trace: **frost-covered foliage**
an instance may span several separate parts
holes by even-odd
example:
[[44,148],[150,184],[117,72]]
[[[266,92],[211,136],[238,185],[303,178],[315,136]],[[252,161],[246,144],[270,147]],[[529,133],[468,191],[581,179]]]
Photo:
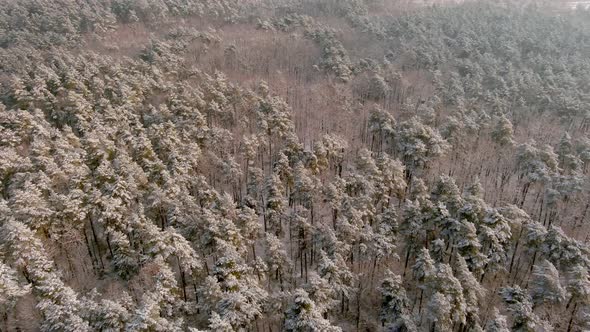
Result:
[[416,6],[407,1],[327,0],[308,1],[154,0],[65,1],[3,0],[0,15],[0,331],[475,331],[581,331],[590,329],[590,250],[588,246],[590,129],[590,16],[586,10],[559,13],[540,4],[469,2],[454,5]]

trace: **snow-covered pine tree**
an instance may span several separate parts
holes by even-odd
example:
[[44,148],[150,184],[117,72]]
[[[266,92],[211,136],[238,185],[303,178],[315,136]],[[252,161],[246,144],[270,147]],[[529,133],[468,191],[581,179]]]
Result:
[[319,331],[334,332],[341,331],[340,327],[333,326],[329,321],[322,317],[322,313],[317,308],[313,300],[310,299],[308,293],[302,289],[296,289],[293,294],[291,304],[285,313],[285,317],[283,329],[286,331],[295,332],[304,332]]

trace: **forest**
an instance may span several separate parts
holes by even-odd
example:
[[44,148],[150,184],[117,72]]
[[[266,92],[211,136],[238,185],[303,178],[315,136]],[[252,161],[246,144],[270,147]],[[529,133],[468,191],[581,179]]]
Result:
[[89,331],[335,332],[342,331],[433,332],[559,332],[590,331],[590,9],[556,5],[558,1],[472,1],[441,3],[399,0],[0,0],[0,331],[84,332]]

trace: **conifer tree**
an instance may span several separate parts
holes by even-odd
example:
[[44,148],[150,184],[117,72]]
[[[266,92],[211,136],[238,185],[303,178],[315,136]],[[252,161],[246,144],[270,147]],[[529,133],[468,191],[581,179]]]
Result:
[[266,205],[265,209],[264,226],[265,231],[269,230],[277,235],[282,234],[282,217],[285,207],[284,188],[278,176],[274,174],[267,178],[265,189],[265,198]]
[[379,289],[381,294],[382,300],[380,315],[380,319],[383,327],[387,323],[390,330],[396,330],[416,331],[417,329],[411,318],[410,305],[405,290],[402,285],[402,278],[388,270],[387,271]]
[[542,304],[546,302],[553,303],[561,302],[565,300],[565,289],[560,285],[559,273],[553,264],[546,260],[543,260],[534,266],[533,272],[530,286],[533,300],[536,305]]
[[514,143],[513,136],[513,127],[510,121],[505,115],[501,115],[498,119],[492,132],[492,138],[494,142],[500,146],[509,146]]
[[30,285],[24,284],[17,279],[16,271],[9,266],[1,262],[0,263],[0,309],[1,307],[6,316],[9,311],[13,310],[16,300],[30,292]]
[[513,287],[507,287],[500,290],[500,294],[507,305],[509,311],[512,315],[513,320],[512,327],[512,331],[525,332],[529,332],[536,331],[541,328],[543,325],[540,319],[533,311],[531,298],[518,286]]
[[[220,255],[215,264],[212,274],[202,288],[202,292],[205,294],[206,308],[212,312],[216,312],[222,320],[228,323],[234,329],[248,328],[258,316],[262,315],[262,307],[267,296],[267,292],[260,288],[252,274],[252,269],[246,265],[235,249],[229,243],[219,243]],[[215,320],[215,315],[210,318]]]
[[465,299],[466,307],[466,321],[465,325],[468,330],[481,330],[481,326],[479,324],[479,313],[478,309],[483,302],[486,294],[485,288],[481,286],[473,274],[468,270],[466,262],[461,256],[457,254],[454,264],[454,269],[455,275],[463,287],[463,295]]
[[3,242],[10,248],[9,255],[33,286],[33,291],[39,299],[37,306],[43,316],[41,331],[90,331],[89,323],[82,318],[82,307],[75,291],[63,283],[50,260],[45,257],[45,251],[41,242],[28,227],[17,221],[9,219],[4,221],[1,234]]
[[339,327],[332,326],[330,322],[322,317],[315,304],[309,297],[306,291],[302,289],[297,289],[294,291],[292,303],[287,310],[285,314],[285,322],[283,327],[285,331],[301,331],[305,332],[312,331],[342,331]]
[[274,274],[274,278],[277,279],[282,290],[284,286],[284,282],[286,278],[288,279],[291,274],[292,264],[281,242],[277,237],[272,234],[267,234],[266,239],[266,263],[268,267],[271,274]]
[[485,331],[488,332],[509,332],[510,330],[507,323],[506,317],[500,314],[497,308],[494,308],[493,313],[493,318],[486,324]]

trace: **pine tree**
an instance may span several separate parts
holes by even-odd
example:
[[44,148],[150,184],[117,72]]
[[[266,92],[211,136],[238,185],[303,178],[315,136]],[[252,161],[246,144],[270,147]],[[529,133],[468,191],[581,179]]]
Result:
[[519,206],[522,207],[524,204],[531,185],[537,183],[547,183],[558,170],[558,157],[553,151],[552,147],[546,146],[539,148],[537,147],[534,141],[533,142],[522,144],[518,146],[516,155],[519,172],[519,178],[525,178],[525,179],[522,189]]
[[[24,183],[21,189],[14,192],[10,201],[11,214],[18,220],[35,230],[39,230],[43,232],[50,232],[50,228],[55,227],[54,220],[55,211],[52,210],[45,195],[50,193],[49,188],[47,188],[48,183],[44,181],[40,184],[36,184],[30,180]],[[46,187],[45,194],[42,192],[42,187]],[[55,230],[51,230],[52,233],[55,232]]]
[[125,329],[131,331],[143,331],[147,330],[160,331],[182,331],[184,323],[183,318],[179,315],[179,311],[183,302],[180,297],[180,292],[177,287],[177,283],[175,275],[166,262],[158,258],[152,263],[155,270],[157,271],[154,277],[155,281],[154,288],[143,294],[139,303],[126,325]]
[[457,213],[461,218],[478,225],[484,220],[486,209],[487,211],[487,204],[483,199],[483,195],[484,191],[477,177],[472,184],[468,186],[463,194],[463,199],[464,203]]
[[590,280],[586,268],[578,265],[571,268],[568,274],[567,289],[571,297],[569,301],[568,306],[572,304],[572,302],[586,303],[590,302]]
[[285,250],[281,241],[277,237],[272,234],[266,234],[266,254],[265,256],[266,260],[266,264],[269,269],[269,273],[274,274],[275,278],[279,283],[282,290],[284,281],[288,282],[291,274],[292,268],[292,263],[289,258]]
[[342,174],[343,163],[345,155],[345,151],[348,147],[348,143],[343,138],[333,134],[325,134],[322,139],[314,144],[314,153],[318,159],[318,164],[322,168],[326,167],[330,169],[334,170],[335,174],[341,176]]
[[333,290],[341,299],[341,312],[344,311],[345,304],[350,298],[354,289],[355,279],[355,275],[350,270],[342,256],[337,251],[329,255],[322,250],[319,254],[320,256],[317,268],[318,274],[330,284]]
[[317,308],[314,302],[309,297],[308,293],[302,289],[296,289],[294,292],[292,302],[291,304],[285,313],[285,322],[283,328],[286,331],[298,331],[302,332],[321,331],[342,331],[339,327],[332,326],[330,322],[322,317],[321,313]]
[[300,204],[304,207],[308,209],[313,209],[313,192],[316,186],[314,179],[304,167],[303,162],[299,162],[295,165],[293,173],[294,181],[293,190],[291,194],[291,199],[295,202]]
[[409,301],[406,295],[406,291],[402,285],[402,278],[388,270],[387,271],[379,289],[382,300],[380,315],[380,319],[383,327],[387,322],[389,330],[396,330],[417,331],[417,329],[410,317],[411,313]]
[[10,249],[9,255],[33,286],[33,292],[38,298],[37,307],[43,315],[43,321],[41,325],[41,331],[90,331],[89,324],[81,316],[81,303],[73,289],[63,283],[50,260],[45,257],[45,251],[41,242],[28,227],[16,220],[4,220],[1,235],[2,242]]
[[435,292],[431,297],[427,305],[425,317],[429,320],[432,324],[431,330],[436,332],[439,331],[448,331],[452,329],[452,325],[451,314],[452,309],[450,299],[446,296],[439,292]]
[[267,295],[266,291],[259,287],[252,274],[252,269],[246,265],[236,250],[229,244],[221,242],[219,245],[220,254],[213,269],[212,274],[203,286],[201,291],[205,294],[206,308],[217,313],[222,319],[231,325],[233,329],[241,329],[250,327],[252,322],[262,314],[262,307]]
[[244,205],[240,209],[238,214],[236,218],[236,225],[239,229],[242,236],[248,245],[252,247],[253,255],[256,256],[255,248],[255,244],[258,238],[261,229],[260,225],[259,218],[254,209]]
[[507,323],[506,317],[500,314],[497,308],[494,308],[493,313],[493,318],[489,321],[487,323],[485,329],[486,332],[509,332],[510,330]]
[[222,318],[218,313],[214,312],[212,312],[209,321],[209,328],[211,331],[218,332],[233,332],[234,330],[231,324],[228,320]]
[[492,138],[494,142],[500,146],[510,146],[514,143],[513,136],[513,127],[510,121],[505,115],[501,115],[498,119],[492,132]]
[[431,242],[430,251],[432,257],[435,262],[440,263],[444,261],[445,261],[446,249],[445,241],[441,239],[436,239]]
[[459,254],[464,257],[470,270],[471,271],[478,275],[483,275],[485,268],[488,263],[489,259],[486,255],[481,252],[482,247],[478,238],[476,228],[471,222],[463,221],[461,224],[460,230],[456,236],[455,245]]
[[485,215],[482,223],[479,228],[479,236],[483,249],[484,254],[487,256],[488,260],[486,264],[486,269],[495,272],[505,267],[508,259],[508,255],[510,240],[512,236],[510,224],[508,222],[496,209],[486,209]]
[[380,172],[380,178],[376,181],[377,191],[383,199],[383,205],[386,206],[391,202],[393,198],[397,198],[398,200],[402,200],[407,186],[404,176],[405,168],[398,160],[391,159],[387,155],[383,154],[376,159],[376,164]]
[[131,313],[134,308],[134,303],[132,298],[127,293],[123,293],[121,297],[115,301],[106,299],[98,300],[99,294],[95,289],[86,297],[84,297],[82,301],[84,306],[84,316],[89,321],[91,328],[95,330],[112,331],[124,330],[127,323],[131,318]]
[[445,295],[448,299],[450,307],[450,319],[455,323],[465,324],[466,306],[465,300],[463,294],[463,288],[459,280],[453,276],[453,272],[450,266],[443,263],[437,264],[433,273],[426,278],[427,285],[430,290]]
[[285,209],[284,188],[278,176],[273,174],[266,180],[265,191],[265,200],[266,204],[264,221],[265,219],[264,229],[265,231],[270,230],[278,236],[282,233],[282,216]]
[[420,290],[418,309],[420,313],[422,309],[422,300],[424,296],[424,292],[430,291],[428,281],[431,277],[431,276],[435,271],[435,262],[430,256],[429,252],[426,248],[422,248],[417,256],[414,264],[412,267],[412,274],[414,279],[417,283],[417,285]]
[[416,262],[412,268],[413,272],[413,277],[418,281],[422,282],[426,280],[434,271],[435,267],[435,263],[430,256],[429,252],[426,248],[422,248],[416,258]]
[[[421,210],[421,207],[418,201],[414,202],[407,200],[403,208],[403,217],[400,226],[400,231],[406,245],[405,251],[404,274],[405,276],[405,271],[408,266],[411,254],[420,248],[420,243],[423,243],[426,239],[426,231],[424,225],[424,216]],[[430,201],[425,201],[426,204],[431,204]]]
[[304,289],[308,294],[311,300],[313,300],[318,310],[326,317],[328,311],[332,309],[338,303],[335,299],[337,295],[332,287],[329,282],[325,279],[321,277],[314,271],[311,271],[308,277],[308,283],[304,285]]
[[414,174],[416,170],[426,168],[431,159],[445,154],[449,147],[448,143],[444,140],[436,130],[420,122],[418,118],[414,117],[407,121],[400,123],[397,128],[396,135],[396,149],[403,159],[409,174]]
[[[587,269],[581,266],[573,266],[568,273],[568,279],[566,288],[570,295],[566,308],[567,309],[573,306],[570,318],[568,324],[568,332],[572,327],[576,316],[580,317],[578,324],[586,327],[590,321],[589,318],[584,310],[587,310],[590,300],[590,281]],[[581,313],[577,312],[580,305],[583,308]]]
[[565,289],[560,285],[559,273],[553,264],[546,260],[543,260],[534,266],[533,272],[530,286],[533,300],[536,306],[547,302],[550,303],[557,303],[565,300]]
[[518,285],[513,287],[508,287],[500,289],[500,294],[507,305],[508,311],[511,312],[513,318],[512,331],[521,332],[532,332],[542,328],[542,323],[538,316],[533,312],[531,299]]
[[444,203],[446,207],[453,216],[464,203],[460,193],[460,191],[456,184],[454,179],[448,176],[442,175],[444,176],[440,176],[434,187],[432,191],[431,199],[434,201]]
[[15,270],[2,262],[0,262],[0,307],[5,314],[13,310],[15,304],[17,299],[29,293],[31,287],[27,284],[23,285],[22,281],[19,281]]
[[112,266],[122,279],[126,280],[137,273],[138,269],[138,261],[140,261],[139,255],[132,248],[130,243],[125,234],[118,231],[110,231],[110,242],[113,248]]
[[372,110],[368,120],[368,128],[373,136],[372,140],[372,144],[375,145],[375,149],[383,150],[389,142],[391,142],[395,134],[396,121],[393,116],[389,113],[380,108],[376,108]]
[[486,293],[485,288],[481,286],[474,275],[469,270],[466,262],[463,257],[457,254],[454,261],[453,269],[456,277],[463,287],[463,295],[465,299],[466,307],[466,327],[469,329],[474,329],[479,326],[479,312],[480,304],[484,301]]

